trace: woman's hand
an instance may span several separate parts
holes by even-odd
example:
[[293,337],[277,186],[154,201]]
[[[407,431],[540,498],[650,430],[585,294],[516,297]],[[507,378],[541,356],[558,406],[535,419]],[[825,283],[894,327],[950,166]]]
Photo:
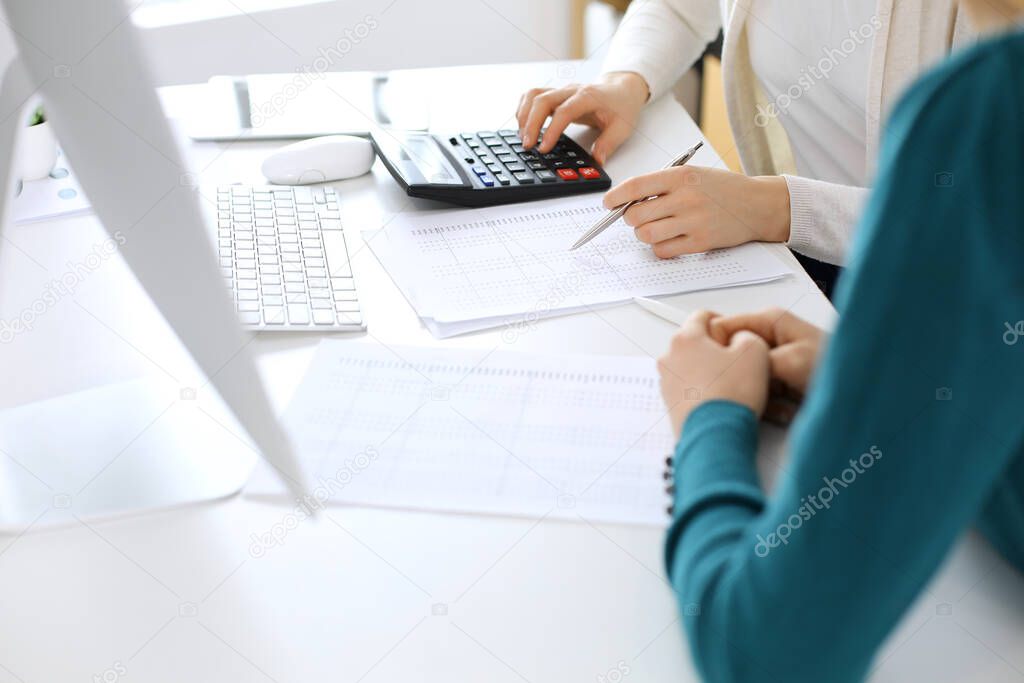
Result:
[[611,209],[630,201],[654,197],[630,208],[624,215],[625,222],[634,228],[638,240],[652,245],[654,254],[663,259],[737,245],[753,241],[786,242],[790,233],[790,204],[788,186],[784,178],[775,176],[751,177],[728,171],[703,167],[683,166],[634,177],[609,190],[604,199],[605,208]]
[[719,344],[728,344],[735,335],[742,333],[754,333],[763,339],[770,347],[769,358],[771,365],[772,384],[769,401],[766,411],[766,419],[782,424],[787,424],[794,418],[827,339],[825,332],[813,325],[781,309],[774,308],[758,313],[715,318],[710,324],[710,334]]
[[770,373],[768,344],[755,333],[743,330],[731,335],[727,343],[721,343],[712,336],[711,327],[717,316],[709,311],[697,311],[690,316],[673,338],[670,349],[658,362],[663,399],[670,413],[677,439],[690,412],[703,402],[719,399],[733,401],[749,407],[759,418],[764,411],[768,396]]
[[[537,88],[522,95],[516,115],[524,148],[529,149],[539,143],[538,150],[542,153],[550,152],[567,126],[575,122],[597,128],[601,133],[592,146],[591,153],[596,161],[603,165],[611,154],[632,134],[640,113],[650,94],[646,81],[636,73],[621,72],[606,74],[599,83],[588,85],[573,85],[557,89]],[[550,116],[550,122],[542,139],[538,141],[540,130]]]

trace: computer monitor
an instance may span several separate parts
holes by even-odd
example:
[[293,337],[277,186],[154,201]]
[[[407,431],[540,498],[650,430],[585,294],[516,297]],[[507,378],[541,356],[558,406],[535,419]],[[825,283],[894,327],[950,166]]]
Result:
[[[43,2],[0,0],[18,55],[0,84],[3,112],[9,112],[30,95],[40,98],[64,151],[99,220],[110,235],[125,234],[120,253],[154,303],[262,455],[284,476],[293,492],[302,494],[301,471],[285,434],[273,413],[227,292],[202,217],[193,177],[183,160],[155,92],[137,31],[129,18],[130,6],[122,0],[50,0]],[[10,152],[20,116],[10,115],[0,123],[0,157],[0,213],[12,189]],[[205,485],[162,496],[161,505],[226,493],[225,488]],[[0,507],[0,526],[17,526],[27,511],[12,508],[9,501]],[[150,482],[151,488],[136,482],[123,482],[136,490],[159,490],[162,482]],[[187,488],[189,481],[208,483],[200,473],[175,479]],[[42,449],[33,455],[41,458],[68,457]],[[89,509],[79,514],[104,513]]]

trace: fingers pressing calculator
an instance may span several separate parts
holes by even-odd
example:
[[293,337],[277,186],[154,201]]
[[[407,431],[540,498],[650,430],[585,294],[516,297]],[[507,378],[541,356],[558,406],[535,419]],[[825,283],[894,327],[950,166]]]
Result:
[[562,135],[554,148],[547,154],[524,149],[516,131],[500,130],[446,135],[417,132],[387,131],[373,134],[373,144],[389,171],[409,196],[439,200],[465,206],[487,206],[607,190],[612,180],[586,151],[568,136]]

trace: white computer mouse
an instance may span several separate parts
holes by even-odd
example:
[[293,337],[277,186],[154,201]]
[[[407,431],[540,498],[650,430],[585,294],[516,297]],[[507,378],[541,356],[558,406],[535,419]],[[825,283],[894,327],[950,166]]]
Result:
[[376,156],[373,146],[369,140],[360,137],[345,135],[334,135],[310,139],[288,145],[269,155],[264,161],[261,169],[264,176],[273,184],[300,185],[347,179],[367,173],[373,165]]

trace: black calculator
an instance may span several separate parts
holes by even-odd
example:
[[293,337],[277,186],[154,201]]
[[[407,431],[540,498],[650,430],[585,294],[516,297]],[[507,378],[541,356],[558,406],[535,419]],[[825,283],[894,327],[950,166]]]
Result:
[[500,130],[446,135],[421,132],[386,131],[373,134],[372,139],[377,152],[389,171],[409,196],[439,200],[463,206],[479,207],[602,191],[611,187],[611,179],[586,151],[568,136],[562,135],[551,152],[543,154],[535,150],[525,150],[515,130]]

